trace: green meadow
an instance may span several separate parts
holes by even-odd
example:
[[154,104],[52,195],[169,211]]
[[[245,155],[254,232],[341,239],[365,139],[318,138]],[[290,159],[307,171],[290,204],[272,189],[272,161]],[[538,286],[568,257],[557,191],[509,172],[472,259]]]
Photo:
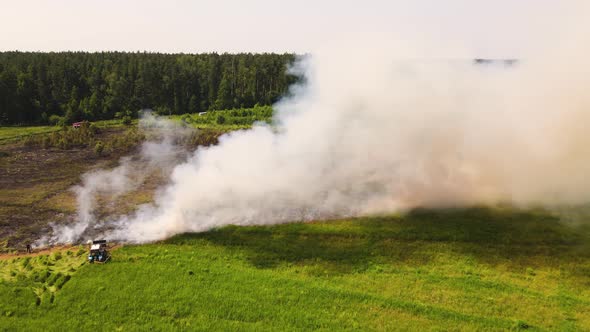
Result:
[[[33,136],[48,134],[55,132],[63,131],[64,128],[69,128],[70,126],[61,127],[63,126],[0,126],[0,144],[10,143],[24,139]],[[105,120],[92,122],[97,128],[116,128],[124,126],[123,121],[118,119],[113,120]],[[138,120],[132,120],[130,124],[136,124]]]
[[417,210],[402,216],[383,216],[270,226],[226,227],[199,234],[186,234],[153,244],[123,246],[113,251],[113,261],[104,265],[86,264],[84,249],[77,247],[31,258],[6,256],[0,262],[0,330],[42,330],[53,331],[76,330],[138,331],[153,330],[254,330],[258,331],[331,330],[496,331],[500,330],[573,331],[590,330],[590,231],[587,224],[561,220],[558,216],[543,210],[523,211],[510,208],[474,208],[469,209]]
[[61,128],[56,126],[16,126],[12,127],[0,127],[0,142],[12,140],[23,138],[31,135],[35,135],[49,133],[56,131],[61,130]]

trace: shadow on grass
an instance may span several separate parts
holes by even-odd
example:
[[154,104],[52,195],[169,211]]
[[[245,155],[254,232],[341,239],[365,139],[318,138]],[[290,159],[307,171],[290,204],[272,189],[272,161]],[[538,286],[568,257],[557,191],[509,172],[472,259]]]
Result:
[[590,257],[588,243],[588,227],[573,226],[560,222],[558,217],[541,210],[524,211],[520,210],[476,207],[463,209],[416,209],[403,216],[386,216],[304,223],[297,223],[269,226],[230,226],[204,233],[179,235],[166,241],[171,244],[190,244],[195,240],[203,240],[243,252],[252,265],[261,268],[271,268],[283,264],[301,264],[316,263],[324,266],[325,270],[340,273],[348,273],[364,271],[372,265],[386,263],[419,265],[426,264],[436,256],[434,251],[439,249],[473,257],[479,262],[494,265],[501,263],[516,268],[535,266],[536,262],[542,261],[544,265],[557,265],[570,264]]

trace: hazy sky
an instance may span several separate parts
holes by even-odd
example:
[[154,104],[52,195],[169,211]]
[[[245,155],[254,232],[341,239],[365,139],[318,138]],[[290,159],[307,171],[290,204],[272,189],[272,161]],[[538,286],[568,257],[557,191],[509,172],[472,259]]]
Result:
[[567,22],[567,16],[578,10],[579,0],[414,0],[401,1],[373,0],[353,1],[343,0],[301,0],[291,1],[267,0],[175,0],[165,1],[143,0],[0,0],[0,50],[37,50],[46,51],[79,50],[95,51],[106,50],[181,52],[200,52],[211,51],[224,52],[251,51],[306,52],[332,41],[380,36],[385,44],[390,39],[406,39],[417,44],[435,41],[461,50],[458,55],[501,57],[519,56],[532,48],[542,46],[549,27]]

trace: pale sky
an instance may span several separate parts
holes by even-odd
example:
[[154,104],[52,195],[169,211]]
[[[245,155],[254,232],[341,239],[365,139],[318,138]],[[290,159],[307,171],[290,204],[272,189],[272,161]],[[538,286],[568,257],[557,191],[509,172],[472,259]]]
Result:
[[194,52],[309,52],[319,46],[338,40],[388,35],[383,41],[393,38],[412,40],[415,44],[428,40],[458,46],[468,56],[495,57],[518,57],[533,46],[542,46],[549,27],[566,23],[569,15],[579,11],[580,0],[411,0],[404,1],[370,0],[357,1],[341,0],[297,0],[291,1],[269,0],[173,0],[167,1],[137,0],[0,0],[0,50],[51,51],[77,50],[90,51],[112,50],[127,51]]

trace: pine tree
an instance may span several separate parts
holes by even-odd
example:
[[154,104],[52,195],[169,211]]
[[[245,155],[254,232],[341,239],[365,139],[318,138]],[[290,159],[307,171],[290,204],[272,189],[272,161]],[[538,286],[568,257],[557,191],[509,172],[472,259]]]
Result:
[[228,78],[228,75],[224,74],[221,80],[219,87],[217,98],[215,102],[215,109],[220,110],[228,109],[232,107],[232,99],[230,82]]
[[188,109],[188,113],[198,113],[199,111],[199,103],[196,96],[193,94],[190,99],[189,102]]

